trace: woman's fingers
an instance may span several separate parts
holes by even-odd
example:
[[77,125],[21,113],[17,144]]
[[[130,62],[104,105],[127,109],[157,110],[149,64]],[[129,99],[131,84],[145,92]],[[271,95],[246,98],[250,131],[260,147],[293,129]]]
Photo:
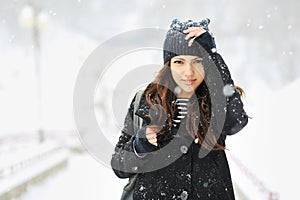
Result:
[[157,146],[157,134],[155,133],[149,133],[145,135],[147,136],[146,137],[149,142],[150,143],[156,146]]
[[207,31],[202,27],[189,27],[188,29],[184,30],[183,29],[183,33],[185,33],[188,35],[184,38],[187,40],[191,39],[189,38],[197,37],[204,33],[205,32]]
[[161,130],[161,126],[154,125],[150,125],[146,128],[148,128],[152,131],[156,133],[157,133]]
[[147,141],[150,141],[148,142],[156,146],[158,145],[157,142],[157,138],[155,138]]
[[191,38],[195,37],[196,33],[197,32],[190,32],[186,35],[185,40],[187,40]]
[[146,133],[146,137],[149,141],[149,139],[153,139],[157,137],[157,134],[155,133],[148,133],[147,135]]
[[149,142],[150,143],[156,146],[157,146],[157,134],[161,128],[159,126],[153,125],[149,125],[146,129],[146,137]]
[[183,30],[183,33],[188,33],[193,32],[200,33],[200,34],[206,31],[203,27],[190,27],[187,29]]

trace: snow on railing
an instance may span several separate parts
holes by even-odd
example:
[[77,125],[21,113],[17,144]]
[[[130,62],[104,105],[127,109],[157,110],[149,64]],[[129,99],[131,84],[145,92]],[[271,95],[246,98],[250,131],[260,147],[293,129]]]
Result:
[[19,135],[15,136],[11,136],[4,138],[0,139],[1,152],[0,153],[0,197],[5,194],[13,192],[18,188],[22,186],[26,186],[28,182],[51,169],[67,161],[68,157],[68,149],[60,139],[56,140],[47,138],[43,143],[39,143],[37,137],[33,135],[27,135],[25,136]]
[[34,147],[23,150],[18,151],[5,154],[5,156],[0,156],[1,163],[0,164],[0,179],[8,176],[17,172],[18,171],[28,167],[35,164],[41,160],[46,158],[52,154],[54,154],[62,149],[64,149],[64,147],[46,143],[47,144],[37,145]]
[[35,145],[38,143],[39,143],[38,138],[39,137],[35,134],[16,134],[12,135],[0,138],[0,157],[1,155],[1,154],[5,154],[8,152],[17,151],[15,150],[21,149],[28,146]]
[[[261,194],[264,198],[266,200],[279,200],[279,195],[277,192],[273,191],[266,186],[263,182],[262,180],[261,180],[249,169],[231,152],[232,153],[226,154],[230,156],[229,157],[235,164],[243,175],[247,178],[248,178],[251,183],[251,185],[255,187]],[[248,199],[257,199],[252,197]],[[256,194],[252,194],[253,196]]]

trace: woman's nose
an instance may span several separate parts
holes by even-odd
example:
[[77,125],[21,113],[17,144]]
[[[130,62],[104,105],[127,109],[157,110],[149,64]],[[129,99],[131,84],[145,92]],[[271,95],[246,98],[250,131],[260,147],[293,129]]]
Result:
[[194,71],[194,68],[192,64],[190,63],[186,63],[184,73],[184,75],[193,75]]

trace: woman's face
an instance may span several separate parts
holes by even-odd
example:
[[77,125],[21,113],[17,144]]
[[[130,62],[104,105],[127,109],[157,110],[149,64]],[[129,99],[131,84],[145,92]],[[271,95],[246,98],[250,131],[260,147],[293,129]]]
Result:
[[171,73],[174,80],[181,90],[179,94],[176,95],[179,97],[188,98],[192,96],[194,92],[204,79],[205,75],[205,73],[202,62],[202,58],[196,56],[182,55],[181,55],[173,57],[170,61],[170,63]]

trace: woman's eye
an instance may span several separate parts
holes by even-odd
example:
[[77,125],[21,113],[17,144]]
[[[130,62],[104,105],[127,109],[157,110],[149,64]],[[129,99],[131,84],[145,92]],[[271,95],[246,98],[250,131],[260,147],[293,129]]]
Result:
[[175,60],[174,63],[177,64],[181,64],[184,63],[180,60]]
[[195,62],[193,63],[198,64],[202,64],[203,61],[199,59],[193,61]]

